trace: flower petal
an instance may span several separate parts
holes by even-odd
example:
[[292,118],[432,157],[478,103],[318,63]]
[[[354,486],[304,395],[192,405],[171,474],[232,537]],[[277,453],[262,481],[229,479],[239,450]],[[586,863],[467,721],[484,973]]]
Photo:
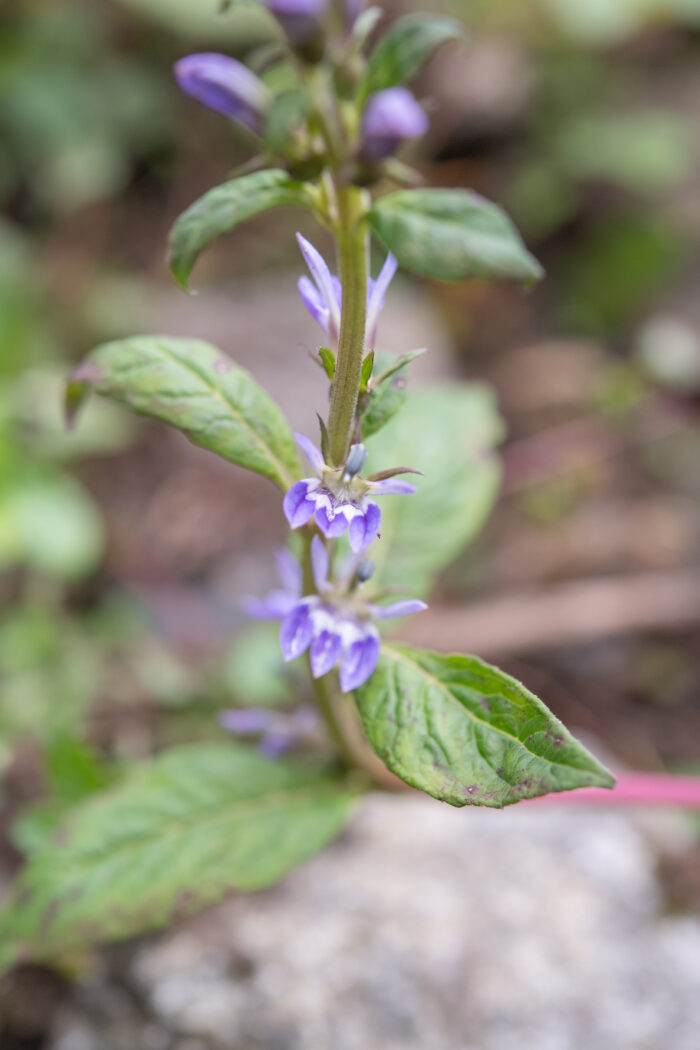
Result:
[[379,316],[384,306],[386,293],[390,283],[398,268],[398,262],[394,255],[389,253],[376,281],[371,281],[368,301],[366,331],[366,348],[374,349],[376,339]]
[[308,277],[302,276],[298,281],[298,287],[299,293],[304,304],[311,315],[319,324],[327,336],[330,336],[329,326],[330,314],[330,310],[325,301],[316,287]]
[[330,671],[337,663],[341,656],[342,648],[342,639],[340,635],[324,628],[314,639],[311,645],[310,658],[312,674],[315,679],[321,677]]
[[297,232],[297,238],[303,257],[317,287],[329,311],[329,328],[336,338],[339,331],[340,313],[332,275],[324,259],[314,246],[300,234]]
[[304,435],[300,433],[295,433],[294,437],[297,444],[308,460],[313,470],[320,476],[326,466],[323,455],[314,442]]
[[292,735],[283,731],[275,731],[265,734],[259,745],[258,750],[265,757],[271,759],[275,759],[280,757],[294,748],[295,742]]
[[296,605],[287,615],[283,621],[280,630],[280,644],[284,659],[288,662],[295,659],[305,651],[311,643],[313,635],[313,623],[310,608],[308,602],[301,602]]
[[305,479],[294,484],[284,497],[283,510],[291,529],[298,528],[306,524],[313,514],[315,507],[314,501],[307,498],[313,479]]
[[350,524],[349,535],[350,548],[356,553],[360,552],[370,545],[377,537],[381,522],[381,512],[377,504],[368,500],[364,513],[354,517]]
[[328,585],[329,557],[325,545],[319,536],[314,536],[311,545],[311,557],[314,580],[318,591],[323,591]]
[[387,619],[411,615],[429,608],[425,602],[417,600],[404,600],[385,606],[378,606],[374,605],[370,606],[372,614],[375,619]]
[[407,495],[417,493],[416,487],[410,483],[398,478],[391,478],[370,483],[372,493],[376,495],[383,495],[396,494]]
[[273,710],[253,709],[229,709],[221,713],[219,723],[224,729],[239,735],[252,735],[265,732],[279,717],[277,712]]
[[251,596],[244,598],[240,606],[246,615],[253,619],[265,621],[274,621],[283,619],[293,606],[298,602],[300,596],[278,588],[268,593],[263,599]]
[[316,510],[315,520],[318,527],[325,537],[332,539],[340,537],[346,530],[348,526],[348,518],[346,515],[344,507],[339,508],[331,519],[326,508],[321,507]]
[[298,561],[292,553],[286,548],[279,548],[275,554],[278,576],[284,589],[299,598],[301,597],[303,576],[301,567]]
[[340,669],[340,683],[342,692],[349,692],[359,687],[369,678],[376,668],[379,658],[381,645],[379,637],[374,630],[352,644],[343,657]]

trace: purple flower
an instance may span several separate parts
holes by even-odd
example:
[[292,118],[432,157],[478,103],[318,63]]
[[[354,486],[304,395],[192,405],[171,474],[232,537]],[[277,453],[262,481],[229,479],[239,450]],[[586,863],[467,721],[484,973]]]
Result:
[[376,668],[380,653],[381,641],[379,633],[373,621],[409,615],[427,608],[424,602],[417,600],[406,600],[382,607],[367,602],[356,592],[348,594],[348,580],[344,577],[335,588],[328,580],[329,562],[328,554],[320,537],[314,536],[311,549],[314,578],[319,594],[301,599],[285,616],[280,629],[280,644],[285,661],[292,661],[310,648],[310,663],[313,676],[318,679],[340,664],[340,684],[343,692],[352,691],[365,683]]
[[327,465],[319,449],[305,435],[295,434],[296,440],[318,477],[301,480],[294,484],[284,497],[283,510],[291,528],[295,529],[307,524],[314,515],[316,524],[326,538],[337,538],[349,530],[348,536],[351,549],[355,552],[361,552],[377,538],[381,522],[381,511],[369,495],[411,494],[417,491],[413,485],[394,477],[377,481],[367,480],[359,476],[367,456],[364,445],[352,445],[345,465],[337,468]]
[[368,100],[362,117],[362,142],[361,153],[364,158],[370,161],[377,161],[393,154],[404,140],[421,136],[428,130],[429,122],[425,113],[409,90],[399,86],[376,92]]
[[261,80],[245,66],[231,57],[217,53],[201,53],[185,56],[174,65],[175,78],[183,91],[190,96],[216,112],[243,124],[256,134],[261,134],[264,115],[270,99],[268,90]]
[[314,738],[319,728],[318,713],[311,707],[303,706],[290,713],[269,709],[228,709],[221,714],[219,721],[221,727],[237,736],[246,737],[260,737],[259,750],[268,757],[275,758]]
[[[339,279],[331,273],[324,259],[314,246],[298,233],[297,239],[313,280],[305,276],[299,278],[298,287],[303,303],[331,341],[336,345],[339,338],[342,301],[342,288]],[[370,349],[374,349],[380,312],[384,307],[386,291],[398,267],[397,259],[389,253],[377,279],[369,279],[365,346]]]
[[264,599],[253,597],[248,597],[243,600],[242,607],[245,613],[253,619],[264,620],[278,620],[283,618],[302,596],[302,570],[297,560],[285,547],[276,552],[277,573],[282,586],[269,592]]

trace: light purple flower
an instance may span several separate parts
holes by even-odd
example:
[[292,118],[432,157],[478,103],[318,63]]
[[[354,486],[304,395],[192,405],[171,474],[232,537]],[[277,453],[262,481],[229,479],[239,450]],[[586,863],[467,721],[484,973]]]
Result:
[[305,705],[291,712],[284,712],[273,709],[230,709],[223,712],[219,719],[221,727],[239,737],[259,737],[259,751],[268,757],[275,758],[314,738],[319,728],[318,713],[312,708]]
[[270,100],[269,92],[261,80],[245,66],[231,57],[218,53],[199,53],[187,55],[174,64],[175,79],[184,92],[204,105],[220,114],[243,124],[256,134],[261,134],[264,115]]
[[362,118],[362,142],[361,153],[364,158],[371,161],[377,161],[393,154],[404,140],[421,136],[428,130],[429,122],[425,113],[409,90],[399,86],[373,93],[368,100]]
[[417,600],[405,600],[386,606],[378,606],[365,601],[358,592],[348,593],[346,578],[339,581],[339,586],[333,586],[328,580],[329,558],[322,540],[317,536],[313,539],[311,548],[314,577],[318,594],[301,599],[285,616],[280,629],[280,644],[285,661],[291,661],[310,649],[310,664],[314,678],[323,676],[339,664],[340,668],[340,684],[343,692],[352,691],[366,682],[376,668],[380,654],[381,640],[374,621],[413,614],[427,608],[424,602]]
[[367,480],[359,476],[366,458],[366,450],[363,445],[352,445],[346,464],[337,468],[326,464],[320,451],[309,438],[297,433],[295,439],[318,477],[304,479],[294,484],[284,497],[283,510],[291,528],[296,529],[306,524],[315,516],[315,523],[326,538],[337,538],[347,531],[351,550],[361,552],[377,538],[381,522],[381,511],[369,495],[412,494],[417,490],[409,483],[394,477],[377,481]]
[[[332,343],[338,344],[342,303],[342,288],[339,280],[330,270],[322,256],[315,247],[301,235],[297,233],[297,239],[313,280],[305,276],[299,278],[298,287],[303,302],[311,315],[319,324]],[[376,339],[379,316],[384,306],[386,292],[398,266],[396,258],[390,253],[387,257],[378,278],[369,280],[365,347],[373,350]]]
[[262,599],[250,596],[245,598],[241,604],[244,612],[253,619],[274,621],[283,618],[302,596],[302,570],[297,560],[287,548],[281,548],[275,555],[279,580],[282,586],[272,590]]

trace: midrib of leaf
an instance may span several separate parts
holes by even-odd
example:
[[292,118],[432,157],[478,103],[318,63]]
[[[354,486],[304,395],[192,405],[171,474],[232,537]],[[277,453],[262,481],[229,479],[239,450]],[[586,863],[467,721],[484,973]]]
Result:
[[[239,802],[233,797],[225,802],[212,803],[194,810],[188,815],[166,817],[167,825],[159,814],[158,845],[162,847],[164,836],[174,840],[186,833],[193,824],[201,828],[207,823],[210,828],[227,821],[242,819],[259,814],[274,813],[276,809],[289,808],[290,801],[297,805],[306,801],[318,801],[328,797],[340,802],[345,796],[348,802],[354,795],[350,790],[340,791],[340,785],[334,786],[333,792],[324,795],[321,789],[329,787],[326,781],[316,785],[306,785],[302,788],[289,788]],[[102,855],[107,848],[123,857],[131,851],[143,849],[144,840],[153,841],[153,836],[147,832],[131,836],[117,843],[111,842],[104,849],[86,850],[75,855],[71,866],[74,871],[86,866],[90,866],[94,858]],[[37,854],[37,861],[42,860],[41,856]]]
[[211,383],[209,379],[201,374],[191,363],[178,358],[159,343],[163,355],[176,365],[191,373],[230,411],[252,436],[259,447],[268,454],[278,468],[279,472],[287,487],[291,487],[296,479],[290,472],[288,467],[282,462],[260,435],[245,418],[238,407],[225,395],[223,390]]
[[[459,700],[441,680],[426,670],[422,665],[411,659],[403,652],[385,643],[382,647],[382,655],[388,655],[398,662],[402,662],[416,669],[439,689],[452,703],[456,704],[461,712],[465,714],[474,722],[516,743],[535,759],[553,765],[560,766],[565,769],[577,768],[568,763],[544,757],[528,748],[525,742],[501,728],[479,717],[463,704]],[[555,715],[550,716],[555,719]],[[584,772],[586,767],[582,767]]]

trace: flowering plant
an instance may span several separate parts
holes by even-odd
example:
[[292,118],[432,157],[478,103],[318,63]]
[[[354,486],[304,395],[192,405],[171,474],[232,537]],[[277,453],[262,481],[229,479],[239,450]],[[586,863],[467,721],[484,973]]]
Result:
[[[291,431],[281,411],[250,374],[220,350],[197,340],[143,335],[99,346],[71,376],[66,403],[71,419],[91,389],[184,430],[191,441],[275,483],[294,546],[277,554],[282,588],[246,601],[251,616],[280,621],[280,646],[286,662],[306,656],[315,708],[327,733],[319,742],[305,700],[293,717],[255,710],[227,711],[221,724],[238,737],[255,737],[258,748],[240,740],[173,748],[71,813],[61,834],[31,856],[1,922],[0,964],[19,958],[59,958],[91,940],[126,936],[212,902],[228,890],[265,888],[338,835],[363,791],[409,785],[453,806],[503,806],[540,795],[589,786],[612,786],[612,778],[535,696],[512,678],[472,656],[437,654],[383,641],[380,623],[422,611],[433,578],[467,542],[485,516],[497,488],[498,468],[492,450],[500,428],[488,392],[475,385],[449,386],[406,398],[406,371],[420,350],[389,357],[376,346],[380,313],[397,267],[437,280],[538,280],[542,270],[501,208],[468,190],[419,188],[417,173],[396,157],[403,143],[425,133],[429,119],[407,85],[439,46],[462,38],[462,28],[450,18],[417,14],[399,20],[370,48],[381,11],[351,0],[266,0],[281,34],[260,75],[225,54],[187,55],[174,67],[177,81],[190,98],[249,129],[261,148],[245,171],[205,194],[176,221],[171,236],[171,268],[185,288],[198,256],[213,240],[263,211],[287,205],[307,209],[336,241],[338,275],[306,238],[297,238],[309,275],[299,278],[300,298],[324,334],[317,361],[328,377],[331,407],[320,418],[318,441]],[[368,270],[372,235],[388,253],[376,280]],[[302,470],[298,448],[311,468]]]

